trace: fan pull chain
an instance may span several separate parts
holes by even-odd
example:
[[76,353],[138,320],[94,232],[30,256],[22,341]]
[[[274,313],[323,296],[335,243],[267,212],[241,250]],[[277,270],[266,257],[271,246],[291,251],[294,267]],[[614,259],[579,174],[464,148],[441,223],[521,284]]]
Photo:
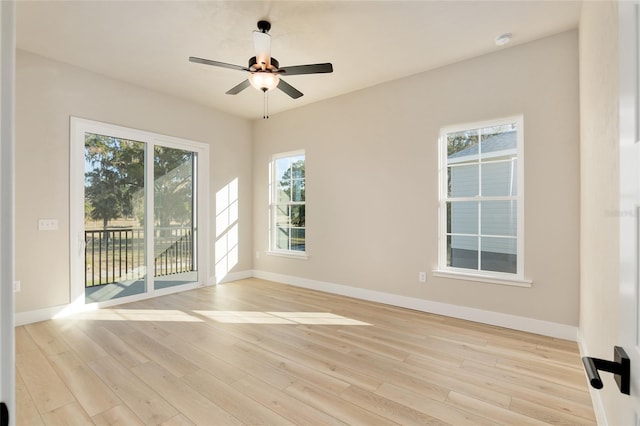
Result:
[[268,111],[268,91],[264,89],[263,111],[263,119],[267,119],[269,118]]

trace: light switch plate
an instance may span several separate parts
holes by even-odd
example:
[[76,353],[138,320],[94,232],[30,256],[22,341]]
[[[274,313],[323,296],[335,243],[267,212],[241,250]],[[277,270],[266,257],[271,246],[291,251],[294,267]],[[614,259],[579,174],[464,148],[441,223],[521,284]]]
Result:
[[58,230],[58,220],[56,219],[39,219],[38,222],[38,230],[41,231],[53,231]]

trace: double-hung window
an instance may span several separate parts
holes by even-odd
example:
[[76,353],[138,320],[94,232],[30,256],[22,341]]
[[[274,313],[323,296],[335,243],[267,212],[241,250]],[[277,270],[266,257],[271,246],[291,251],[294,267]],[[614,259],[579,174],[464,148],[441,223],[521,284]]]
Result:
[[305,155],[304,150],[273,155],[270,170],[270,252],[275,253],[305,256],[306,248],[306,205],[305,188],[306,184],[305,165]]
[[523,281],[523,173],[522,162],[523,140],[523,118],[519,116],[495,121],[443,128],[440,135],[440,223],[439,272],[457,273],[471,277],[493,279],[501,281]]

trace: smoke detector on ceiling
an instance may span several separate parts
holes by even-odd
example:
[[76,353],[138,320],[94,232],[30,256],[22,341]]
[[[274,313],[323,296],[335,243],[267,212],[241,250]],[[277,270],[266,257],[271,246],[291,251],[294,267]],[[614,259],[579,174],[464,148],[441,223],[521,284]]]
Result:
[[503,46],[507,44],[511,41],[512,35],[511,33],[505,33],[496,37],[495,42],[496,46]]

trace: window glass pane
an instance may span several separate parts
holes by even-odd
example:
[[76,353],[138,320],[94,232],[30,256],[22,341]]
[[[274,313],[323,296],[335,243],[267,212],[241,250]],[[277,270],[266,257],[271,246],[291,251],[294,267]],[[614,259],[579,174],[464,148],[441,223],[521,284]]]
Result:
[[289,206],[287,205],[279,205],[275,207],[276,213],[276,226],[288,226],[290,223],[289,210]]
[[481,235],[493,235],[516,236],[517,226],[517,205],[516,201],[484,201],[480,203],[481,205]]
[[304,154],[300,156],[292,157],[291,160],[292,169],[291,178],[305,178],[305,159]]
[[275,240],[276,248],[282,250],[289,250],[289,227],[277,227],[275,233]]
[[467,160],[474,156],[477,158],[478,152],[478,131],[473,129],[467,131],[448,133],[447,136],[447,152],[448,162],[451,164]]
[[482,160],[504,157],[504,155],[515,155],[517,147],[517,135],[515,127],[515,124],[510,124],[506,125],[484,128],[481,131],[481,146],[480,148],[481,156]]
[[511,273],[517,273],[517,240],[514,238],[502,238],[482,237],[481,242],[481,270]]
[[516,177],[517,173],[515,161],[502,161],[498,162],[492,162],[482,163],[481,169],[482,191],[482,196],[513,196],[517,195],[517,184]]
[[305,227],[305,205],[291,205],[291,225],[298,227]]
[[85,302],[97,302],[147,292],[146,242],[148,237],[145,232],[144,221],[146,213],[145,194],[150,185],[145,181],[145,158],[146,144],[142,142],[127,140],[109,136],[90,133],[85,133],[84,144],[84,172],[85,254]]
[[451,197],[462,197],[477,196],[478,194],[479,183],[478,182],[479,176],[478,172],[479,168],[478,163],[474,164],[454,167],[448,167],[448,195]]
[[291,178],[289,170],[291,165],[290,158],[289,157],[285,158],[282,158],[275,160],[276,168],[276,181],[285,180]]
[[154,200],[154,274],[155,278],[154,283],[156,289],[171,287],[198,281],[198,275],[196,271],[197,247],[197,228],[193,226],[194,210],[194,203],[197,199],[194,186],[195,158],[194,152],[169,147],[155,146],[154,151],[154,180],[153,184]]
[[292,201],[296,202],[300,202],[305,201],[305,180],[303,179],[297,179],[292,181]]
[[461,234],[478,234],[478,202],[449,202],[448,205],[447,218],[448,222],[447,225],[448,233]]
[[285,203],[291,201],[291,188],[290,181],[282,181],[278,184],[276,198],[276,202],[281,203]]
[[291,231],[291,250],[298,251],[305,251],[305,228],[291,228],[290,233]]
[[448,257],[447,262],[447,266],[472,269],[478,270],[478,237],[458,236],[447,236],[447,253]]

